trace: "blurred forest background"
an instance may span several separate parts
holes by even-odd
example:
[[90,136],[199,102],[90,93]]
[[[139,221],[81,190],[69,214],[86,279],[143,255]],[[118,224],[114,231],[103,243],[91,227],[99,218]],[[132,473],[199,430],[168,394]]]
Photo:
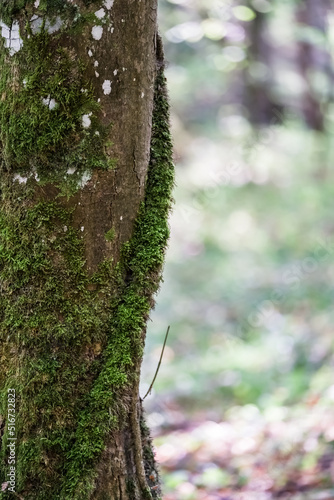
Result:
[[153,431],[164,482],[165,500],[266,500],[273,499],[334,500],[334,354],[333,341],[334,319],[334,63],[334,4],[329,0],[160,0],[160,25],[165,43],[177,173],[176,202],[171,220],[171,238],[164,274],[164,280],[150,324],[143,370],[142,397],[152,380],[159,358],[167,325],[171,329],[161,369],[152,393],[145,401],[149,423]]

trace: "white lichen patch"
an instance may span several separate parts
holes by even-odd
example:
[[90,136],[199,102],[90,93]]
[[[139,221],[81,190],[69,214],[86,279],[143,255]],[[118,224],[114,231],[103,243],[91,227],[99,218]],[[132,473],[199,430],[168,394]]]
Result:
[[84,226],[81,226],[81,232],[85,231],[84,230]]
[[49,109],[52,110],[57,106],[57,101],[56,103],[55,99],[51,98],[49,104]]
[[117,75],[118,71],[116,68],[113,73],[115,76]]
[[30,27],[32,31],[33,34],[39,33],[41,30],[42,25],[43,23],[43,19],[37,15],[33,15],[30,20]]
[[144,98],[145,94],[143,91],[141,94],[141,98]]
[[120,220],[122,221],[123,220],[123,216],[120,216]]
[[101,26],[93,26],[91,31],[92,35],[93,38],[98,41],[99,40],[102,38],[103,32],[103,27]]
[[98,67],[99,66],[99,62],[96,60],[95,59],[94,66],[94,67]]
[[95,75],[98,79],[99,75],[99,74],[96,70],[95,72]]
[[105,0],[104,2],[104,6],[109,10],[111,9],[114,3],[114,0]]
[[63,227],[64,232],[67,232],[68,228],[66,225]]
[[82,117],[82,124],[83,128],[89,128],[91,125],[91,121],[90,117],[92,113],[87,113],[89,114],[84,114]]
[[23,177],[18,174],[15,174],[13,178],[14,181],[18,181],[21,184],[26,184],[27,180],[28,180],[27,177]]
[[97,129],[95,132],[95,135],[100,136],[100,133]]
[[35,8],[38,8],[40,4],[40,0],[36,0],[34,3]]
[[103,89],[105,95],[109,95],[111,92],[111,81],[109,80],[105,80],[102,85],[102,89]]
[[9,49],[10,55],[14,55],[15,53],[19,51],[23,44],[23,41],[20,36],[19,31],[19,23],[15,20],[10,27],[0,20],[1,34],[2,37],[5,38],[5,47]]
[[55,20],[56,21],[52,23],[48,20],[46,20],[45,27],[49,34],[51,34],[57,31],[62,27],[63,23],[63,22],[59,16],[57,16]]
[[88,53],[89,57],[92,57],[93,55],[93,53],[89,48]]
[[88,183],[91,178],[91,172],[87,171],[85,171],[81,179],[78,184],[78,187],[83,188],[84,188],[87,183]]
[[95,16],[99,19],[101,19],[106,16],[104,15],[106,14],[104,9],[102,7],[101,9],[95,12]]
[[[60,30],[63,25],[63,21],[62,20],[58,15],[55,20],[51,21],[50,19],[46,19],[45,24],[45,30],[50,34],[52,34]],[[30,21],[30,25],[31,29],[34,34],[40,33],[42,28],[43,22],[43,18],[35,14],[31,17]]]
[[111,34],[114,32],[114,27],[112,26],[110,26],[109,30]]
[[42,103],[46,106],[48,106],[50,110],[54,110],[57,105],[57,103],[53,97],[52,99],[50,95],[48,95],[47,98],[42,98]]
[[68,167],[67,174],[70,175],[71,175],[75,173],[76,169],[75,167],[70,167],[69,169]]

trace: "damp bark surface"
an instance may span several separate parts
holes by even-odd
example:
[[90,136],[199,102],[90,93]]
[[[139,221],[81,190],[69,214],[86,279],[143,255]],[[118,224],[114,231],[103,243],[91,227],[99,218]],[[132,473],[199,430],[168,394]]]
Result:
[[[156,24],[157,0],[75,0],[12,0],[0,5],[0,190],[0,472],[1,498],[132,500],[161,498],[158,473],[138,391],[140,369],[148,316],[158,289],[169,231],[167,222],[174,178],[162,47]],[[15,410],[9,418],[9,394],[15,394]],[[15,441],[14,469],[10,469],[10,446]]]

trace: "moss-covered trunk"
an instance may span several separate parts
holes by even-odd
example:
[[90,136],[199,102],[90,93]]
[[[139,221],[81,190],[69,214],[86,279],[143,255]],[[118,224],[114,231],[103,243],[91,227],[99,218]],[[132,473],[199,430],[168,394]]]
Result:
[[0,473],[1,498],[82,500],[89,499],[132,500],[159,498],[160,490],[149,434],[143,417],[138,387],[147,318],[158,287],[168,233],[167,217],[170,206],[173,171],[161,43],[156,29],[156,0],[8,0],[0,4],[0,188]]

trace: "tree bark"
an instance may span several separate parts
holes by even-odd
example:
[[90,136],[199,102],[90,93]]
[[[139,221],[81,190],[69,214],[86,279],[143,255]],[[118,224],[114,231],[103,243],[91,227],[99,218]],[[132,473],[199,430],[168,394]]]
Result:
[[168,219],[173,181],[172,153],[162,47],[156,24],[156,0],[11,0],[0,6],[1,27],[0,32],[0,151],[1,170],[0,229],[0,469],[1,499],[17,497],[27,499],[86,499],[135,500],[160,498],[159,480],[150,438],[143,414],[138,388],[148,315],[158,288],[168,234]]

